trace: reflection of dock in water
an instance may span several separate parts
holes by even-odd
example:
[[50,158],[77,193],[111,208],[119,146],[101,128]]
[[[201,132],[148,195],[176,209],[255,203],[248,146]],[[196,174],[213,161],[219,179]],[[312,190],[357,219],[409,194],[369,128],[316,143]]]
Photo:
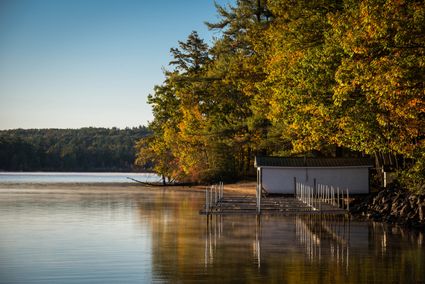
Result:
[[304,245],[306,251],[306,255],[311,261],[320,260],[324,257],[329,257],[334,260],[338,264],[346,264],[348,267],[349,259],[350,237],[350,220],[342,216],[331,216],[298,216],[295,221],[297,238],[300,243]]
[[[310,261],[320,261],[324,260],[336,262],[339,265],[348,265],[350,245],[350,220],[343,215],[310,215],[281,217],[277,216],[257,216],[253,218],[245,218],[245,229],[242,222],[235,224],[237,222],[232,221],[234,216],[210,215],[207,219],[205,241],[205,265],[207,266],[213,263],[217,255],[220,254],[220,246],[226,246],[227,242],[233,243],[238,241],[239,236],[252,238],[252,256],[259,268],[264,258],[277,257],[281,257],[291,253],[303,256]],[[294,244],[288,251],[288,243]],[[279,218],[288,218],[286,221]],[[251,230],[255,227],[255,231]]]

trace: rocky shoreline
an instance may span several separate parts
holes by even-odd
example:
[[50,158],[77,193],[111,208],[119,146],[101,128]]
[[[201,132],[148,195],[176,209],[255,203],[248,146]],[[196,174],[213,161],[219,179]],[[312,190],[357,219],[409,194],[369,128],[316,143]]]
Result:
[[425,195],[420,195],[414,194],[400,188],[395,185],[393,185],[376,193],[363,198],[359,197],[355,198],[351,207],[350,212],[354,217],[376,221],[379,221],[393,224],[397,224],[410,227],[425,228]]

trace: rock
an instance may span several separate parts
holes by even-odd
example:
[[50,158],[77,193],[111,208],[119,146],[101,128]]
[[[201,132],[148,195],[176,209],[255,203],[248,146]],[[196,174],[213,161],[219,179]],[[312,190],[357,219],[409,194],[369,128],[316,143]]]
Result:
[[390,211],[391,209],[391,204],[390,203],[386,203],[383,208],[382,211],[384,213],[386,213]]
[[417,219],[417,212],[414,211],[416,210],[410,210],[407,214],[407,219],[409,220],[413,220]]
[[403,205],[399,213],[400,215],[404,217],[408,215],[407,214],[410,209],[410,207],[408,203],[404,205]]
[[374,213],[372,216],[373,220],[376,221],[380,221],[382,219],[382,215],[378,213]]
[[389,223],[397,223],[412,226],[425,226],[425,195],[418,195],[407,192],[402,189],[393,186],[389,188],[381,191],[376,194],[373,194],[363,199],[356,200],[355,206],[351,207],[350,211],[353,215],[362,216],[375,221],[381,221]]

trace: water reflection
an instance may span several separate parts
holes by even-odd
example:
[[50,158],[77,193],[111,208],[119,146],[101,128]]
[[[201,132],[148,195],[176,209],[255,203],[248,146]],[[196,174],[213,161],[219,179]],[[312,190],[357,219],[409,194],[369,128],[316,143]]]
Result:
[[207,217],[197,215],[202,201],[177,194],[172,194],[171,202],[167,195],[158,198],[157,210],[152,208],[147,211],[142,209],[141,215],[156,213],[155,218],[151,220],[153,245],[153,266],[155,278],[168,282],[179,281],[187,282],[214,281],[219,278],[221,282],[258,282],[263,281],[293,283],[331,283],[389,282],[410,283],[424,280],[425,256],[423,248],[423,233],[404,230],[379,224],[351,221],[344,217],[328,216],[263,216],[259,218],[255,216],[217,215]]
[[134,222],[135,197],[128,193],[118,193],[113,194],[102,192],[85,193],[59,190],[51,190],[47,193],[21,189],[23,190],[0,190],[0,283],[94,283],[149,282],[151,278],[150,238],[149,225],[144,222]]
[[[274,253],[279,245],[281,236],[285,236],[285,240],[292,239],[291,243],[296,241],[303,248],[306,259],[312,262],[320,262],[325,257],[333,261],[338,265],[345,265],[347,269],[349,264],[350,240],[350,220],[346,216],[312,215],[290,217],[289,220],[293,222],[294,229],[287,225],[277,224],[279,221],[272,217],[267,217],[255,216],[255,232],[252,237],[252,257],[256,262],[257,266],[261,267],[262,253],[267,255]],[[214,256],[218,247],[217,243],[222,240],[224,223],[227,216],[218,215],[210,216],[206,218],[206,225],[204,257],[205,267],[214,262]],[[367,238],[367,231],[363,230],[362,236]],[[282,242],[282,246],[287,245]],[[245,217],[252,218],[250,215]],[[356,236],[359,237],[359,231]]]
[[324,257],[328,257],[338,265],[345,265],[347,269],[349,264],[350,238],[350,221],[346,216],[318,215],[311,216],[304,216],[296,217],[295,221],[296,231],[296,236],[299,242],[303,244],[305,248],[305,253],[310,261],[320,261]]
[[205,197],[201,193],[121,188],[113,189],[85,188],[78,191],[74,188],[67,190],[8,190],[0,193],[0,283],[148,283],[152,282],[169,283],[211,282],[234,283],[363,283],[367,282],[384,283],[414,283],[425,281],[425,256],[423,232],[387,226],[379,223],[368,223],[352,221],[343,218],[312,216],[240,216],[234,215],[205,217],[198,214]]

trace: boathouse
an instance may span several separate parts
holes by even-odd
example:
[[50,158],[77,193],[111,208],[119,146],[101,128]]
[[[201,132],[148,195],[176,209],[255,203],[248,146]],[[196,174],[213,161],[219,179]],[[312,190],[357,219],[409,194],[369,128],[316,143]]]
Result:
[[255,166],[257,169],[257,187],[269,194],[295,194],[295,183],[302,183],[313,187],[319,184],[348,189],[350,194],[367,194],[370,192],[369,171],[372,166],[371,160],[366,158],[310,158],[257,156],[255,160]]

